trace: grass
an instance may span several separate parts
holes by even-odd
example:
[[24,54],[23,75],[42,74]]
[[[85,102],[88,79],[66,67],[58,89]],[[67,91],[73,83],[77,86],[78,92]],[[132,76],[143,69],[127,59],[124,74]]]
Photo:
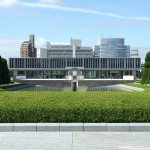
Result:
[[131,86],[145,89],[145,90],[150,92],[150,85],[148,85],[137,83],[128,83],[125,85],[127,85]]
[[150,89],[148,86],[138,85],[133,84],[133,85],[143,87],[146,89],[144,92],[96,92],[89,93],[91,92],[80,93],[68,92],[69,93],[57,92],[53,93],[51,92],[12,92],[0,91],[0,122],[60,122],[117,122],[115,123],[122,122],[150,122]]

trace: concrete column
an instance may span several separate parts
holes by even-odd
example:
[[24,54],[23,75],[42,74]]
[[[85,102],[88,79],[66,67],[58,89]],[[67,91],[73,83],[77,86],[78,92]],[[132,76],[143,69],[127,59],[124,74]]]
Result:
[[106,78],[108,79],[109,78],[108,73],[108,71],[106,71]]
[[73,58],[76,58],[76,47],[77,46],[73,45]]
[[25,72],[25,77],[27,74],[25,70]]
[[17,76],[18,75],[18,71],[14,70],[14,76]]
[[125,74],[125,70],[123,70],[123,76],[127,75]]
[[13,80],[16,80],[16,76],[18,75],[18,71],[14,70],[13,73]]
[[136,80],[136,70],[133,70],[132,73],[133,77],[134,75],[134,80]]

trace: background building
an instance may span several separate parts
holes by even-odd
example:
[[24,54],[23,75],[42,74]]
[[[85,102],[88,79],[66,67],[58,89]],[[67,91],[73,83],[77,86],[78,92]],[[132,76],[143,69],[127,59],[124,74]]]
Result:
[[99,59],[100,55],[100,48],[101,50],[100,45],[95,45],[94,50],[94,57],[98,57]]
[[131,49],[130,52],[130,57],[135,58],[139,56],[139,52],[138,49]]
[[130,46],[128,46],[124,45],[124,38],[103,38],[101,39],[100,52],[100,57],[103,58],[118,58],[122,57],[127,58],[125,57],[130,57]]
[[71,39],[70,41],[70,45],[75,45],[77,47],[81,47],[81,39]]
[[34,35],[30,35],[29,37],[29,41],[24,41],[22,44],[20,51],[20,56],[24,58],[29,57],[37,57],[37,49],[35,47],[35,41],[34,43],[35,40]]
[[47,46],[47,48],[41,48],[40,51],[40,57],[43,58],[92,58],[93,56],[93,49],[90,47],[82,47],[81,42],[81,40],[73,39],[70,40],[70,45],[51,45],[48,41]]

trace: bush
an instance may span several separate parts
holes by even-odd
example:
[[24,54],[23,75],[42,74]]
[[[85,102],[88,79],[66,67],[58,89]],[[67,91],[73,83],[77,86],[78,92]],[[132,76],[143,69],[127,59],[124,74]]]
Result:
[[0,84],[5,84],[10,83],[10,79],[8,67],[7,65],[7,61],[0,56]]
[[32,92],[0,92],[0,122],[14,123],[14,122],[18,123],[39,122],[95,122],[93,123],[100,122],[117,122],[115,123],[124,122],[150,122],[150,94],[149,90],[144,92],[110,92],[94,93],[96,92],[90,93],[64,93]]
[[145,59],[144,70],[143,70],[141,83],[144,84],[149,84],[150,82],[150,53],[149,51],[146,55]]
[[144,69],[142,73],[142,77],[141,84],[145,84],[147,82],[148,72],[148,68],[144,68]]

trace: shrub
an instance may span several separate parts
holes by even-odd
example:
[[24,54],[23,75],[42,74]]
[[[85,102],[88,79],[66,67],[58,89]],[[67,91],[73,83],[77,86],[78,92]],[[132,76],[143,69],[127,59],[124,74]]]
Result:
[[143,92],[109,92],[95,93],[97,92],[89,93],[64,93],[34,92],[0,92],[0,122],[5,122],[10,123],[17,122],[21,122],[25,123],[30,122],[118,122],[150,122],[150,93],[148,89],[147,91]]
[[144,70],[143,70],[141,83],[144,84],[149,84],[150,82],[150,53],[149,51],[146,55],[145,59]]
[[0,84],[5,84],[10,83],[10,79],[8,67],[7,65],[7,61],[0,56]]

